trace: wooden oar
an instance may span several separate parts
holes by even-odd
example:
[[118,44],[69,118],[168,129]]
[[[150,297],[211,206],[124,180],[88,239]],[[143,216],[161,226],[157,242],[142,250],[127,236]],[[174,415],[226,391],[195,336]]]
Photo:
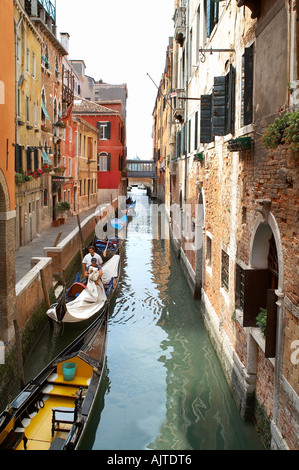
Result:
[[103,253],[103,256],[106,257],[107,248],[109,243],[109,238],[105,249]]

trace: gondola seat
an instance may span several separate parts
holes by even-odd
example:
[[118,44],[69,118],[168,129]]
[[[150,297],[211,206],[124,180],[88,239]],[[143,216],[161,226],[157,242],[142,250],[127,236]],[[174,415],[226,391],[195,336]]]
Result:
[[75,401],[75,408],[63,407],[52,408],[52,438],[54,435],[55,431],[65,431],[65,428],[59,428],[59,424],[69,424],[73,425],[77,420],[79,411],[81,407],[82,401],[82,396],[83,390],[81,386],[77,397]]
[[0,446],[0,450],[12,449],[16,449],[19,444],[23,439],[24,445],[24,449],[26,450],[27,439],[24,432],[21,431],[19,432],[12,430],[11,430],[6,437],[1,443]]
[[52,438],[54,435],[55,431],[64,430],[66,429],[60,428],[59,429],[59,424],[71,424],[71,425],[75,423],[77,418],[77,414],[76,407],[74,408],[59,407],[57,408],[53,408],[52,411]]

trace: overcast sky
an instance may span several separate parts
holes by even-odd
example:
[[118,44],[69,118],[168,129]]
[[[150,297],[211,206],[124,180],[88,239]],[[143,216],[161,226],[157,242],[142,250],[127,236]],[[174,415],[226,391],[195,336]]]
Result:
[[154,82],[158,85],[165,67],[166,51],[169,41],[169,37],[173,36],[174,0],[153,0],[146,2],[139,0],[56,0],[57,30],[57,35],[60,40],[60,32],[67,32],[70,36],[70,59],[83,59],[86,65],[86,74],[98,80],[113,84],[119,84],[126,83],[128,88],[127,115],[127,136],[128,158],[133,158],[138,156],[142,159],[152,159],[152,114],[157,93],[157,89],[147,74],[151,76]]

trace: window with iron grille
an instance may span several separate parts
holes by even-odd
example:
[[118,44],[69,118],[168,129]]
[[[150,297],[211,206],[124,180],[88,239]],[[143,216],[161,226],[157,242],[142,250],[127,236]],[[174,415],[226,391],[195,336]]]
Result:
[[228,254],[224,251],[222,249],[221,264],[221,287],[228,291],[229,291],[229,258]]
[[244,276],[245,274],[243,269],[237,264],[236,265],[236,274],[235,295],[235,307],[243,311],[244,303]]

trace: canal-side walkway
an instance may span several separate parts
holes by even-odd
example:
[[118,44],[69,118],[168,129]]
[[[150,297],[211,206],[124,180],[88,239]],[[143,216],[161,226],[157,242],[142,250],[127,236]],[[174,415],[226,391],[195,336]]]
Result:
[[[78,221],[76,215],[74,216],[66,220],[64,224],[57,227],[50,227],[37,236],[33,241],[17,250],[15,254],[16,284],[31,270],[31,257],[43,257],[44,253],[43,251],[44,247],[52,247],[61,231],[60,242],[73,230],[78,227]],[[95,212],[96,208],[92,208],[85,212],[80,214],[80,224],[87,218]]]

